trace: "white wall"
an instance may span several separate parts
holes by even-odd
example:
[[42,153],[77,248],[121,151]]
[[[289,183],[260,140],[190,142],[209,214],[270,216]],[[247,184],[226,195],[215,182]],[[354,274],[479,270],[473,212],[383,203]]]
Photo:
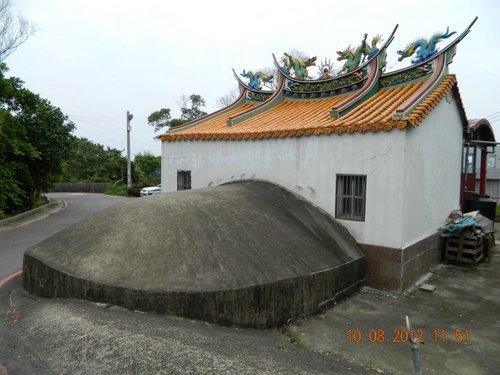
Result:
[[462,144],[462,125],[456,101],[450,93],[426,118],[419,127],[406,129],[406,146],[404,150],[404,207],[403,248],[435,233],[439,227],[443,225],[450,212],[455,209],[459,209]]
[[366,218],[364,222],[341,220],[359,243],[398,248],[404,248],[436,232],[452,210],[458,208],[462,138],[461,121],[455,100],[449,95],[427,117],[419,127],[402,130],[394,129],[388,132],[337,135],[238,141],[183,141],[162,143],[162,191],[176,191],[177,170],[191,170],[192,189],[218,185],[226,182],[251,178],[271,181],[294,191],[335,216],[335,190],[336,174],[367,174]]
[[162,142],[162,182],[163,192],[176,190],[177,170],[191,170],[192,188],[212,186],[235,180],[252,178],[267,180],[281,185],[299,194],[335,216],[335,183],[337,173],[356,174],[367,174],[367,197],[365,222],[341,220],[358,242],[362,243],[401,248],[403,242],[402,201],[404,192],[401,179],[396,176],[403,176],[405,132],[396,129],[389,132],[319,136],[291,138],[238,141],[198,141]]

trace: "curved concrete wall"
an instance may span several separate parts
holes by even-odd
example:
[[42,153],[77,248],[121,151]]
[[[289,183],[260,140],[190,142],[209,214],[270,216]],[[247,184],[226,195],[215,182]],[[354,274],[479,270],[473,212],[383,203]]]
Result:
[[282,325],[290,319],[295,320],[315,314],[333,306],[334,302],[346,297],[358,289],[365,280],[359,277],[365,273],[364,259],[358,259],[332,269],[300,277],[236,289],[199,292],[179,291],[173,292],[157,290],[142,290],[98,283],[74,277],[50,267],[30,255],[24,257],[23,274],[23,286],[30,293],[46,298],[76,298],[111,304],[131,309],[177,316],[231,326],[262,328]]
[[179,192],[138,199],[105,210],[51,237],[27,251],[24,256],[23,283],[26,290],[42,297],[62,297],[87,299],[147,311],[170,314],[228,325],[269,327],[313,314],[357,288],[365,279],[365,261],[362,251],[344,227],[325,212],[287,190],[272,184],[260,181],[247,181],[210,188]]

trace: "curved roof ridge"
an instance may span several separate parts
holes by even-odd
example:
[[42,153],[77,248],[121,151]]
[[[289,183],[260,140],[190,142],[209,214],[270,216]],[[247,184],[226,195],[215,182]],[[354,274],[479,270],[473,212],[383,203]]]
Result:
[[247,90],[252,92],[259,93],[269,94],[274,92],[276,90],[258,90],[254,89],[247,85],[244,81],[240,79],[236,72],[234,68],[232,68],[232,71],[235,78],[238,82],[238,84],[245,88]]
[[237,115],[228,118],[227,122],[229,126],[233,126],[246,119],[252,116],[252,114],[260,113],[267,108],[273,106],[279,102],[283,99],[282,94],[283,89],[284,85],[284,79],[280,74],[277,88],[274,92],[268,99],[252,108],[245,111]]
[[[396,128],[417,127],[451,90],[453,94],[464,128],[467,129],[467,120],[454,75],[448,74],[448,66],[452,61],[456,51],[456,45],[466,36],[477,19],[477,16],[464,32],[445,48],[423,63],[414,65],[399,71],[388,74],[382,74],[386,53],[386,47],[392,40],[392,36],[380,50],[374,59],[370,59],[368,69],[363,70],[363,77],[355,79],[346,86],[342,86],[343,82],[336,87],[315,87],[315,81],[309,81],[301,87],[295,86],[288,88],[289,78],[279,68],[278,73],[279,83],[277,89],[265,101],[258,104],[244,100],[245,94],[249,92],[243,85],[238,99],[229,106],[184,126],[173,134],[160,136],[162,140],[172,141],[181,140],[240,140],[305,136],[310,135],[387,131]],[[303,96],[288,95],[302,92],[307,92]],[[319,94],[315,90],[328,90]],[[276,65],[276,57],[273,53],[273,58]],[[237,103],[244,103],[241,108]]]
[[[406,85],[382,89],[373,96],[344,117],[337,119],[330,119],[328,123],[320,124],[316,121],[302,127],[292,127],[288,125],[280,127],[273,121],[267,123],[274,126],[251,128],[227,127],[206,133],[201,132],[184,134],[180,133],[171,135],[163,140],[175,141],[186,140],[241,140],[275,138],[294,137],[313,135],[340,134],[360,132],[361,133],[383,131],[389,131],[395,128],[403,129],[409,126],[416,127],[420,125],[428,114],[439,104],[448,93],[452,92],[458,103],[461,118],[465,121],[465,113],[456,83],[456,77],[452,74],[447,74],[425,99],[420,101],[416,107],[406,116],[402,118],[393,116],[394,109],[410,96],[424,84],[421,80]],[[307,102],[295,101],[285,103],[294,103],[300,111],[300,103]],[[335,99],[329,98],[314,102],[315,103],[327,102]],[[313,102],[308,101],[309,106]]]
[[[417,64],[415,64],[402,68],[389,72],[382,74],[382,77],[386,77],[397,74],[404,73],[410,70],[423,67],[439,57],[440,55],[444,54],[459,43],[459,42],[465,38],[465,37],[470,31],[472,27],[478,19],[477,15],[474,19],[462,33],[450,43],[436,54],[432,56],[426,60]],[[450,60],[447,64],[451,63]]]
[[445,60],[445,54],[441,54],[435,59],[436,65],[430,78],[428,78],[422,86],[411,96],[396,109],[393,115],[401,118],[406,116],[408,112],[412,110],[423,97],[431,92],[434,87],[440,80],[445,74],[446,67]]
[[[211,119],[228,111],[232,109],[236,108],[237,105],[241,105],[245,99],[245,88],[240,88],[240,92],[238,97],[231,103],[227,106],[213,112],[191,121],[175,128],[170,130],[170,134],[188,129],[201,123]],[[159,138],[163,140],[164,136],[169,135],[166,133],[159,135]]]
[[347,97],[342,101],[338,103],[331,109],[330,114],[332,117],[339,118],[342,112],[344,112],[358,103],[370,93],[376,85],[381,74],[381,71],[383,67],[383,62],[380,60],[385,60],[386,53],[384,49],[384,53],[376,55],[378,56],[373,60],[373,64],[369,65],[370,72],[367,79],[361,88],[357,92],[352,95]]
[[468,129],[471,130],[467,133],[469,134],[468,139],[479,139],[483,141],[487,141],[496,142],[494,132],[490,123],[487,119],[484,118],[480,119],[468,119]]

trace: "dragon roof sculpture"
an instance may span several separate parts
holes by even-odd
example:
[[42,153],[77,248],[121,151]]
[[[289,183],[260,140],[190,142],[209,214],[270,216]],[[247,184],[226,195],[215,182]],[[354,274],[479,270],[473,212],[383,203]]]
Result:
[[306,68],[316,65],[317,56],[309,57],[299,53],[284,53],[279,62],[273,54],[275,65],[279,72],[289,81],[289,86],[299,86],[306,83],[319,82],[348,78],[352,75],[354,78],[359,79],[367,74],[362,72],[371,60],[391,43],[398,26],[397,25],[382,46],[378,47],[378,44],[383,41],[382,36],[377,34],[368,42],[368,34],[364,34],[363,38],[360,45],[356,49],[349,47],[342,51],[337,51],[338,56],[337,61],[341,61],[346,60],[342,68],[334,69],[334,59],[328,58],[324,58],[318,65],[319,73],[314,79]]
[[243,71],[240,75],[244,77],[248,78],[248,85],[251,89],[256,90],[263,90],[263,85],[271,85],[274,79],[274,75],[273,75],[261,70],[255,72],[251,71],[247,71],[243,70]]
[[282,64],[281,68],[288,74],[290,75],[293,70],[293,72],[295,77],[301,80],[310,79],[309,77],[307,67],[315,65],[316,56],[310,57],[312,58],[298,56],[297,54],[287,53],[285,52],[281,60]]
[[411,56],[415,55],[415,58],[411,59],[412,64],[418,64],[434,56],[438,52],[437,47],[437,43],[452,36],[457,31],[449,32],[449,26],[445,33],[438,33],[432,36],[429,40],[422,38],[416,40],[410,43],[402,50],[396,51],[400,56],[398,60],[400,61]]
[[[263,77],[255,72],[234,73],[242,89],[240,96],[230,105],[201,119],[188,123],[171,134],[162,135],[161,140],[168,141],[203,139],[214,140],[253,139],[375,131],[418,126],[426,115],[450,90],[455,92],[456,78],[448,73],[448,66],[452,61],[456,51],[456,45],[466,36],[477,19],[477,16],[466,30],[439,51],[435,48],[437,43],[457,33],[448,31],[437,34],[427,42],[412,43],[412,48],[397,52],[401,60],[414,55],[414,64],[385,73],[387,48],[393,40],[397,25],[381,46],[382,36],[376,35],[368,42],[368,35],[364,34],[359,46],[354,49],[349,47],[341,53],[351,56],[334,72],[333,59],[325,58],[318,63],[319,74],[315,80],[306,68],[316,65],[316,56],[311,58],[299,53],[286,53],[280,61],[272,54],[277,72],[275,76],[278,83],[274,91],[263,91],[264,81],[260,81]],[[242,75],[248,78],[248,83],[241,80]]]
[[356,49],[349,47],[342,51],[337,51],[338,56],[337,61],[347,60],[338,74],[348,73],[353,71],[359,67],[361,62],[362,63],[366,60],[364,59],[370,60],[379,50],[376,45],[383,40],[380,34],[373,37],[371,43],[370,47],[367,42],[367,38],[368,34],[365,33],[361,43]]

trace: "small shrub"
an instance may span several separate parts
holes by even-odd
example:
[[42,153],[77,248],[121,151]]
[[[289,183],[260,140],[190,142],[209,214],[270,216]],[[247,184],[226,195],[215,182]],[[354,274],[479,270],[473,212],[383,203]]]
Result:
[[279,331],[285,338],[286,340],[292,344],[299,346],[303,346],[304,345],[303,340],[298,337],[296,333],[296,329],[292,321],[289,321],[280,328]]
[[132,187],[127,189],[127,194],[131,196],[138,197],[140,197],[140,191],[141,189],[134,187]]
[[122,183],[120,183],[112,186],[112,187],[105,191],[105,194],[112,195],[123,196],[127,196],[127,185]]

